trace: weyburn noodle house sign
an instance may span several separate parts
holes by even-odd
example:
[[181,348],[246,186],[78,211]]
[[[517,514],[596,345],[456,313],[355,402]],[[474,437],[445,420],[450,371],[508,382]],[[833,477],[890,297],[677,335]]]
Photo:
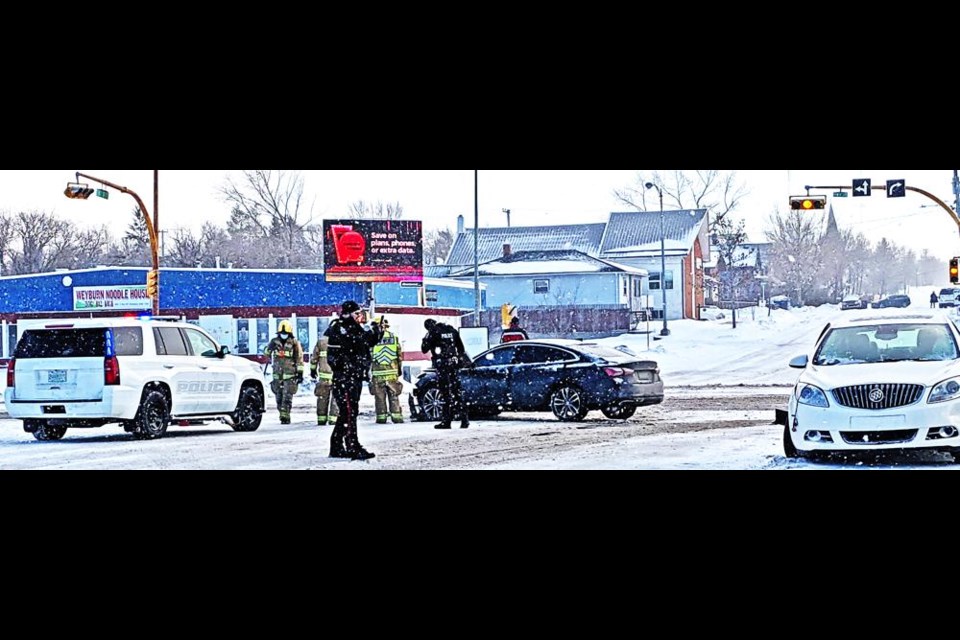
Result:
[[74,287],[73,292],[73,311],[98,311],[151,310],[152,302],[146,293],[146,284],[140,285],[105,286],[99,287]]

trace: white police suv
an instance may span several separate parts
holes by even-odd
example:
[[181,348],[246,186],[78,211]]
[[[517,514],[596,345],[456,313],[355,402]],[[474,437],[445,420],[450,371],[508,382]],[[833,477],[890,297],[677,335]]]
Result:
[[232,355],[199,327],[185,322],[131,318],[49,320],[23,330],[7,369],[6,409],[11,417],[23,420],[23,428],[39,440],[60,440],[69,428],[97,427],[116,422],[140,439],[162,438],[171,422],[222,418],[236,431],[255,431],[260,425],[265,406],[265,389],[261,370],[257,363]]

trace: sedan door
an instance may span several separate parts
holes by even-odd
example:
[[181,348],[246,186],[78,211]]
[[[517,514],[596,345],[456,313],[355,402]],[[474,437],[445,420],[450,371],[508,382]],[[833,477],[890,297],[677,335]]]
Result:
[[566,364],[578,362],[579,358],[571,352],[564,349],[542,345],[519,345],[511,372],[510,383],[513,400],[517,408],[531,410],[545,408],[551,391],[566,373]]
[[505,346],[493,349],[479,356],[474,362],[474,368],[461,370],[460,375],[465,401],[469,407],[494,407],[505,408],[511,406],[512,400],[509,395],[509,378],[517,346]]

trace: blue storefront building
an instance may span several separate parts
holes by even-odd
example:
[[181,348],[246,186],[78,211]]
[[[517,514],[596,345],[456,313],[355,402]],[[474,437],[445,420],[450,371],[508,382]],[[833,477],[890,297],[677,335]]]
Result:
[[[273,335],[280,320],[292,319],[304,348],[310,350],[344,300],[356,300],[362,305],[374,304],[375,314],[386,314],[403,344],[405,356],[418,360],[423,319],[434,316],[459,327],[461,317],[473,312],[476,294],[473,285],[449,280],[426,278],[421,285],[410,283],[378,283],[326,282],[322,270],[160,269],[160,316],[175,316],[200,325],[237,354],[259,354]],[[19,276],[0,277],[0,320],[2,324],[2,358],[8,358],[23,327],[54,318],[86,317],[149,314],[153,301],[146,296],[147,267],[99,267],[90,269]],[[486,294],[481,286],[481,307]]]

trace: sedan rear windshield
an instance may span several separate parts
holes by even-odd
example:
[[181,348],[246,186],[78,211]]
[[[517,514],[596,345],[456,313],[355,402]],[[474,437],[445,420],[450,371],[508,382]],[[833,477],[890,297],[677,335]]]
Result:
[[18,342],[13,356],[18,359],[45,358],[64,358],[103,357],[105,353],[107,329],[102,328],[94,329],[68,329],[28,330],[24,331]]

